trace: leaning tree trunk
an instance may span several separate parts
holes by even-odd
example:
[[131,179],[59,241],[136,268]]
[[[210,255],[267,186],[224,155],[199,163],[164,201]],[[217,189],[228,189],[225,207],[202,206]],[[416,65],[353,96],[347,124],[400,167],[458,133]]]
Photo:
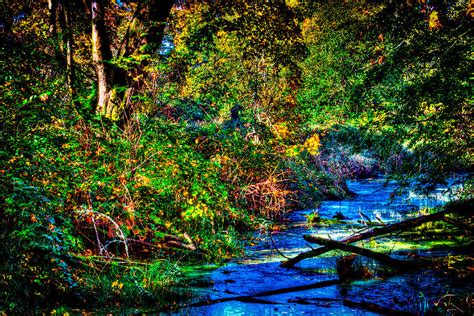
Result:
[[112,55],[105,28],[104,17],[104,9],[103,0],[91,0],[92,18],[92,53],[94,66],[96,71],[97,83],[97,99],[96,112],[103,117],[110,119],[116,119],[117,112],[114,105],[111,101],[112,87],[112,73],[110,67],[105,63],[112,58]]

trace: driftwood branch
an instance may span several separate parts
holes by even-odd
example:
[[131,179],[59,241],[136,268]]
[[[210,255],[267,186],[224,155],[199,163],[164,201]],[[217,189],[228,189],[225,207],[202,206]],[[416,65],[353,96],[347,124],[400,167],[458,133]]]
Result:
[[[440,212],[411,219],[377,228],[355,235],[351,236],[340,241],[344,243],[352,243],[370,238],[416,227],[424,223],[434,221],[443,220],[446,214],[456,213],[461,214],[472,214],[472,210],[474,205],[474,199],[467,199],[469,200],[451,202],[445,205]],[[303,260],[321,255],[335,248],[329,246],[325,246],[305,252],[304,252],[289,260],[282,262],[281,265],[285,267],[291,267]]]
[[346,244],[346,243],[314,236],[307,235],[304,236],[305,240],[311,242],[330,247],[334,249],[338,249],[349,252],[354,253],[370,258],[374,259],[384,264],[400,269],[409,269],[414,268],[419,266],[417,262],[396,259],[389,256],[385,254],[377,252],[364,248],[352,245]]

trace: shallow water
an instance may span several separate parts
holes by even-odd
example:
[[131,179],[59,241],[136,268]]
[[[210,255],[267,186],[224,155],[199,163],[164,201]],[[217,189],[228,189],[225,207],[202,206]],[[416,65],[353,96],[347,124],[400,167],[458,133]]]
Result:
[[[372,303],[388,308],[421,314],[444,294],[472,291],[472,284],[455,285],[448,279],[429,271],[421,273],[405,274],[383,279],[375,277],[369,280],[301,290],[265,296],[257,294],[268,291],[309,285],[328,280],[336,280],[335,263],[337,254],[333,251],[322,257],[304,260],[294,268],[282,268],[279,263],[285,259],[279,253],[290,257],[310,249],[302,237],[303,234],[314,234],[335,239],[340,239],[363,227],[366,221],[389,223],[405,219],[411,216],[417,216],[422,208],[441,205],[450,199],[443,188],[436,189],[428,196],[420,196],[408,191],[400,195],[392,196],[397,184],[387,182],[382,178],[349,182],[349,187],[356,195],[351,200],[322,202],[317,210],[322,218],[332,218],[338,211],[348,218],[337,224],[326,227],[307,227],[306,216],[316,210],[303,210],[294,212],[289,216],[286,229],[279,232],[257,234],[253,246],[248,247],[245,257],[215,269],[194,269],[191,284],[193,299],[184,307],[169,315],[299,315],[303,314],[318,315],[344,314],[357,315],[378,315],[365,309],[345,306],[343,300]],[[241,299],[215,303],[203,306],[188,306],[193,303],[226,298],[257,295],[252,302]],[[375,267],[376,263],[364,259],[364,264]]]

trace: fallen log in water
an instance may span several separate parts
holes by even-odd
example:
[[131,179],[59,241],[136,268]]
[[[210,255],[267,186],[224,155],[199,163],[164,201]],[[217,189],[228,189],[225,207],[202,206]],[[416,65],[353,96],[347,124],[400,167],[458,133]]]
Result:
[[304,239],[310,242],[315,243],[336,249],[358,254],[366,257],[374,259],[380,262],[398,269],[410,269],[419,267],[419,263],[413,261],[409,261],[397,259],[391,257],[385,254],[377,252],[364,248],[347,244],[343,242],[327,239],[315,236],[305,235]]
[[310,284],[306,285],[296,286],[292,287],[266,291],[258,293],[252,295],[248,295],[229,297],[218,299],[204,301],[195,303],[188,305],[188,307],[197,307],[210,305],[224,302],[235,301],[250,302],[257,297],[262,297],[294,292],[303,291],[311,289],[321,288],[336,285],[342,283],[342,281],[338,279],[333,280],[328,280]]
[[[443,220],[445,215],[453,213],[464,215],[472,215],[472,211],[474,204],[474,199],[469,199],[465,200],[451,202],[442,207],[442,211],[432,214],[426,215],[381,227],[375,228],[366,232],[351,236],[340,241],[343,243],[352,243],[374,237],[416,227],[428,222]],[[321,255],[334,249],[333,247],[327,246],[322,247],[305,252],[299,254],[295,257],[281,263],[282,267],[291,267],[303,260]]]

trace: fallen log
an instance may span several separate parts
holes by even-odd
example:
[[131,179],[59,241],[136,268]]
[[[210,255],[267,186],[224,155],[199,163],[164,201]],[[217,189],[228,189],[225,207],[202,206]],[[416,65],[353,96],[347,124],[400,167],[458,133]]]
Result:
[[[469,199],[467,200],[451,202],[442,207],[442,211],[432,214],[426,215],[381,227],[378,227],[363,233],[351,236],[340,241],[344,243],[352,243],[370,238],[419,226],[427,222],[443,220],[446,214],[456,213],[461,214],[472,214],[472,210],[474,205],[474,199]],[[291,267],[303,260],[321,255],[335,248],[328,246],[322,247],[305,252],[299,254],[295,257],[281,263],[281,266],[286,267]]]
[[[169,247],[176,248],[180,248],[189,250],[193,251],[197,249],[189,235],[185,232],[182,237],[177,236],[168,234],[167,233],[164,237],[165,244]],[[185,238],[185,241],[181,240]]]
[[397,259],[391,257],[385,254],[377,252],[364,248],[329,239],[327,239],[315,236],[304,236],[307,241],[315,243],[336,249],[342,250],[348,252],[354,253],[370,258],[374,259],[384,264],[394,267],[398,269],[410,269],[419,267],[419,263],[413,261],[409,261]]
[[263,297],[281,294],[308,290],[311,289],[321,288],[336,285],[342,283],[342,281],[338,279],[333,280],[328,280],[310,284],[308,285],[296,286],[292,287],[266,291],[258,293],[252,295],[248,295],[229,297],[199,302],[188,305],[186,307],[197,307],[206,306],[219,303],[232,301],[236,301],[249,302],[257,297]]
[[127,241],[131,243],[139,244],[146,247],[154,249],[161,249],[162,247],[175,248],[185,249],[193,251],[197,250],[197,248],[188,234],[184,233],[182,237],[177,236],[168,234],[164,234],[162,239],[164,240],[160,243],[153,243],[142,240],[136,239],[127,238]]

